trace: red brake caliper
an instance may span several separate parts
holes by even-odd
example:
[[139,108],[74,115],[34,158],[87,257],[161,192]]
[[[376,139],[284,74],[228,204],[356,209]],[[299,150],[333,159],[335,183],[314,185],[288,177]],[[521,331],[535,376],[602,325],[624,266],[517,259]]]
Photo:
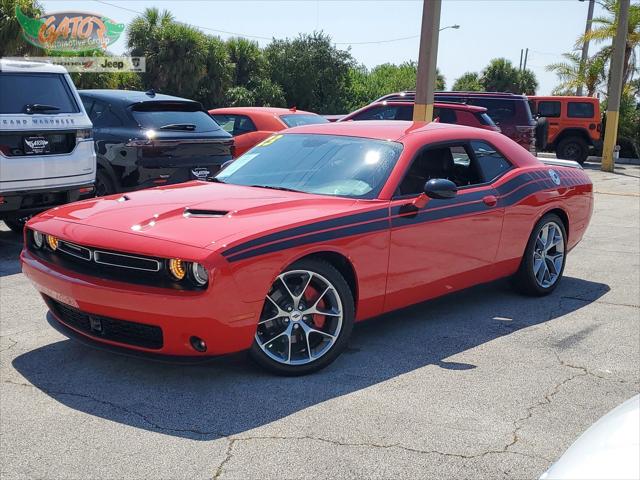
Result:
[[[309,307],[313,305],[320,294],[320,292],[311,285],[309,285],[306,291],[304,296],[306,305]],[[319,330],[323,328],[326,320],[326,316],[324,315],[315,314],[311,316],[312,318],[312,323],[313,327]],[[318,303],[317,308],[318,310],[322,310],[327,306],[323,297]]]

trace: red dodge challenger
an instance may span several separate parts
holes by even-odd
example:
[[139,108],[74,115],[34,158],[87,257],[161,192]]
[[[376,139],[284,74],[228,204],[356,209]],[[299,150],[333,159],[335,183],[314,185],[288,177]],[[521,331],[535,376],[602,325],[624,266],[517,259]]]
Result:
[[568,252],[581,240],[592,214],[592,183],[575,162],[545,165],[507,137],[495,132],[454,125],[383,120],[299,126],[268,138],[219,173],[214,183],[199,181],[88,200],[54,208],[30,220],[25,231],[25,247],[21,255],[23,271],[41,293],[50,310],[49,322],[68,336],[115,350],[167,358],[212,356],[247,350],[258,363],[280,374],[303,374],[325,367],[344,350],[355,322],[500,277],[514,276],[517,287],[528,294],[543,295],[553,291],[561,279]]

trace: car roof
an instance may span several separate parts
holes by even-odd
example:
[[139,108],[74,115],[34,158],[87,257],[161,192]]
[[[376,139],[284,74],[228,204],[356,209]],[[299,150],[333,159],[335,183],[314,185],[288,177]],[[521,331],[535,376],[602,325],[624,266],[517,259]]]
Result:
[[302,110],[273,107],[254,107],[249,106],[245,107],[227,107],[217,108],[209,110],[209,113],[214,114],[260,114],[260,113],[273,115],[296,114],[303,114],[318,115],[314,113]]
[[47,73],[64,74],[68,72],[64,67],[45,62],[27,61],[7,59],[0,59],[0,72],[23,73]]
[[[526,96],[522,95],[505,92],[488,92],[466,91],[436,91],[435,96],[471,97],[508,99],[519,100],[526,100]],[[415,98],[415,91],[410,90],[388,94],[378,98],[375,102],[396,100],[401,101],[407,101],[414,102]]]
[[155,93],[151,91],[147,92],[128,90],[106,89],[85,89],[78,91],[81,97],[85,96],[106,101],[120,103],[124,105],[128,105],[145,102],[165,101],[200,103],[195,101],[179,97]]
[[317,134],[350,136],[383,140],[395,141],[412,134],[420,132],[441,132],[447,130],[459,129],[466,130],[470,129],[475,132],[479,129],[452,124],[447,124],[435,122],[417,122],[393,120],[366,120],[354,122],[337,122],[305,125],[287,129],[284,133],[309,134]]
[[[482,113],[488,111],[485,107],[470,105],[462,103],[452,102],[435,102],[433,107],[440,108],[446,108],[458,110],[467,111],[475,113]],[[413,106],[415,102],[409,101],[398,101],[392,100],[388,101],[387,100],[380,102],[375,102],[367,106],[378,105],[402,105]]]
[[561,101],[575,101],[595,103],[600,101],[596,97],[576,96],[530,96],[527,98],[534,100],[538,100]]

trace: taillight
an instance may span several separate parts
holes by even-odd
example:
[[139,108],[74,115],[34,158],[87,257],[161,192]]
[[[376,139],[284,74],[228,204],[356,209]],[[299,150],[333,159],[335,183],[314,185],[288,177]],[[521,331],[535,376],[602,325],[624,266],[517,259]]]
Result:
[[92,129],[80,129],[76,131],[76,143],[80,142],[81,141],[88,140],[92,139]]

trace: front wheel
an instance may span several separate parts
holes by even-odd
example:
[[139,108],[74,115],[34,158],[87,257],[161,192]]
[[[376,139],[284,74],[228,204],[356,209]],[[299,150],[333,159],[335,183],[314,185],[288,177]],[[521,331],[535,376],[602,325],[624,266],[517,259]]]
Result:
[[303,375],[322,369],[334,361],[346,347],[353,328],[354,316],[354,300],[349,286],[342,275],[331,265],[323,261],[309,259],[296,262],[276,278],[267,295],[250,352],[251,357],[259,364],[272,372],[283,375]]
[[568,137],[563,139],[558,143],[556,151],[557,158],[561,159],[577,161],[578,163],[583,164],[587,159],[589,152],[589,148],[585,140],[579,137]]
[[27,221],[29,220],[30,216],[12,220],[4,220],[4,222],[11,231],[18,234],[22,234],[22,233]]
[[529,240],[518,272],[515,277],[515,286],[525,294],[540,296],[549,294],[556,288],[562,276],[566,260],[566,229],[561,219],[556,214],[546,214],[535,226]]

